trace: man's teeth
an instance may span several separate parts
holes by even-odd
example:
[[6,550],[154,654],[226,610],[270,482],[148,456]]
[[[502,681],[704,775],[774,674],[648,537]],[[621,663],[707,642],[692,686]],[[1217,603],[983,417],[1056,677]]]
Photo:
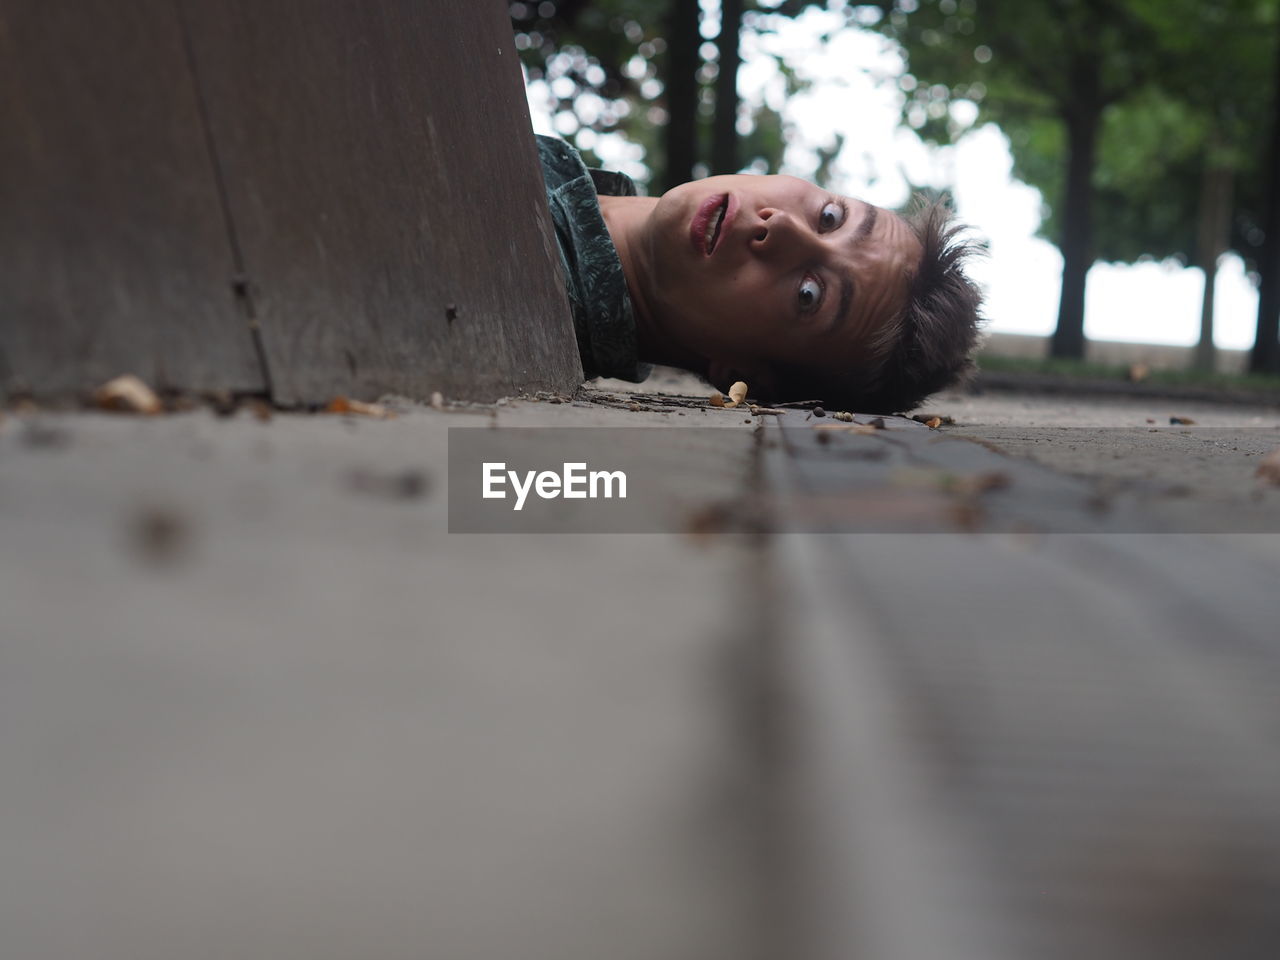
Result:
[[726,201],[721,205],[707,231],[705,244],[707,254],[711,252],[719,233],[727,208],[727,197]]

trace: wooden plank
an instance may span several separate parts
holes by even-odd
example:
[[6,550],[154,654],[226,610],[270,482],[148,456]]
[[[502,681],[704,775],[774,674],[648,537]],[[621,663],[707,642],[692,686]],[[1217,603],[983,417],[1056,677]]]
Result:
[[387,391],[423,398],[436,389],[452,397],[487,399],[524,389],[570,389],[581,380],[580,362],[559,272],[510,28],[503,4],[408,0],[363,4],[332,0],[234,0],[220,4],[185,3],[197,63],[277,399],[287,402],[320,402],[339,392],[370,398]]
[[175,9],[167,0],[80,0],[74,3],[0,0],[0,301],[0,351],[6,388],[50,395],[79,391],[123,372],[135,372],[158,386],[261,391],[264,385],[250,333],[229,289],[232,265],[216,184]]
[[[878,536],[800,533],[776,538],[776,621],[788,627],[777,647],[784,755],[794,758],[784,790],[794,877],[791,956],[810,958],[935,958],[1148,960],[1209,957],[1245,960],[1274,955],[1280,939],[1280,767],[1271,762],[1280,700],[1280,650],[1274,623],[1275,555],[1261,555],[1268,538],[1103,534],[1085,506],[1070,506],[1073,477],[1052,485],[1047,467],[1004,459],[986,449],[911,428],[819,444],[800,429],[781,427],[762,445],[764,486],[776,497],[781,530],[801,529],[815,494],[867,499],[872,471],[945,468],[958,477],[995,466],[1010,475],[1009,504],[994,503],[985,530],[1032,529],[1027,504],[1044,503],[1050,530],[1076,509],[1089,536],[935,534]],[[863,442],[896,446],[907,457],[854,458],[850,451]],[[885,529],[852,523],[835,529]],[[900,524],[889,529],[947,529]]]

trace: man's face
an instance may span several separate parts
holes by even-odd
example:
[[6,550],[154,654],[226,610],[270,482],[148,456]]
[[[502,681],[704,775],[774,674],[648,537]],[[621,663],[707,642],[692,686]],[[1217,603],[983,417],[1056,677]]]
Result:
[[805,181],[785,176],[718,176],[681,185],[663,194],[650,217],[648,254],[651,269],[649,305],[684,347],[712,360],[713,380],[716,364],[744,372],[762,370],[772,359],[834,372],[845,368],[858,358],[880,325],[906,304],[907,273],[917,265],[922,249],[912,230],[896,215],[858,200],[834,195]]

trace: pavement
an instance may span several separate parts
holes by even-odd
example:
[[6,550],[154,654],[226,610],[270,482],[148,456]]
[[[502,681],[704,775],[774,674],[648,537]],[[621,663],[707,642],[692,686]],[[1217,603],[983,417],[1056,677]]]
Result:
[[[1280,767],[1273,762],[1280,717],[1280,655],[1273,588],[1280,570],[1280,491],[1255,477],[1257,461],[1280,443],[1278,410],[950,393],[928,407],[956,421],[936,428],[888,417],[883,430],[799,411],[754,414],[702,405],[703,386],[667,373],[641,386],[599,382],[581,395],[440,408],[390,401],[397,417],[192,412],[148,419],[89,412],[8,414],[0,426],[0,792],[0,926],[7,956],[39,958],[297,957],[748,958],[1272,958],[1280,944]],[[606,427],[624,450],[629,429],[714,438],[663,463],[664,483],[682,505],[665,533],[449,534],[448,428]]]

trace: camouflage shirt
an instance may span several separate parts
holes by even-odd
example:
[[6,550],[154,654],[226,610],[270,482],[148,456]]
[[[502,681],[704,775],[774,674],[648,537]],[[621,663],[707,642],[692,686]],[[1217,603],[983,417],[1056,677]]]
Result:
[[601,214],[597,195],[634,196],[637,192],[634,182],[624,174],[587,168],[576,151],[562,140],[540,135],[536,137],[548,203],[554,226],[583,368],[587,378],[602,376],[638,382],[647,378],[652,366],[639,362],[636,324],[622,266]]

